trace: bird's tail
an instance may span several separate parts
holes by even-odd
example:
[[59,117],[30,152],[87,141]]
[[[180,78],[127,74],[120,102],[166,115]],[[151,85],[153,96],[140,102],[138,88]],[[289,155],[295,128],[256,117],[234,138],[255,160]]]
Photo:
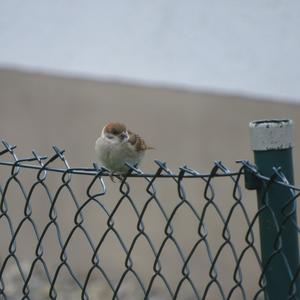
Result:
[[155,150],[157,149],[151,146],[148,146],[147,145],[146,150]]

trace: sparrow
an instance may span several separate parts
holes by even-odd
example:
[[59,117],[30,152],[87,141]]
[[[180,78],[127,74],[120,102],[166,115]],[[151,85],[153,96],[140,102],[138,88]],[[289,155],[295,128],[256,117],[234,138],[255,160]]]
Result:
[[95,151],[98,158],[101,163],[114,174],[126,174],[129,168],[125,163],[129,163],[131,165],[138,165],[142,160],[145,154],[146,150],[155,149],[146,144],[143,138],[129,130],[127,128],[124,124],[116,122],[112,122],[105,125],[101,133],[100,137],[96,140],[95,147]]

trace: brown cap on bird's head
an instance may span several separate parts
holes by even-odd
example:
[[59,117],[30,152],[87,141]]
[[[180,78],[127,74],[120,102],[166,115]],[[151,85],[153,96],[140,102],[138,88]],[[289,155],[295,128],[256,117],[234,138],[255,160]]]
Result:
[[[117,136],[122,136],[123,134],[123,139],[126,137],[129,144],[130,144],[134,147],[137,152],[143,151],[151,149],[155,149],[152,147],[147,145],[144,140],[143,138],[127,129],[125,125],[121,123],[115,122],[111,122],[106,125],[103,129],[103,133],[106,134],[111,134]],[[126,132],[126,135],[123,133]]]
[[121,134],[121,133],[126,131],[126,126],[124,124],[115,122],[110,122],[112,123],[108,123],[104,128],[104,132],[107,133],[109,133],[115,135]]

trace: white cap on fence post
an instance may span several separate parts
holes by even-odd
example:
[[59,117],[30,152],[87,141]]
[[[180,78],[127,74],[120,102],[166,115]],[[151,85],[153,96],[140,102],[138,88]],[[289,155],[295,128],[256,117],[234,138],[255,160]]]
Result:
[[249,126],[250,128],[250,138],[251,146],[252,150],[256,151],[277,150],[290,149],[293,145],[293,121],[288,119],[272,119],[268,120],[258,120],[250,122]]

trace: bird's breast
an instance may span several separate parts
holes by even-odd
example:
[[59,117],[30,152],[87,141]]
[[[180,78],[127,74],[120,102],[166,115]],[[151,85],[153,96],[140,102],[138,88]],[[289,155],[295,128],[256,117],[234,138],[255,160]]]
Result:
[[139,163],[142,159],[144,155],[144,151],[138,152],[133,149],[128,143],[124,143],[116,144],[109,143],[101,138],[96,141],[95,149],[99,159],[105,167],[113,171],[127,172],[128,168],[125,163],[128,163],[134,165]]

